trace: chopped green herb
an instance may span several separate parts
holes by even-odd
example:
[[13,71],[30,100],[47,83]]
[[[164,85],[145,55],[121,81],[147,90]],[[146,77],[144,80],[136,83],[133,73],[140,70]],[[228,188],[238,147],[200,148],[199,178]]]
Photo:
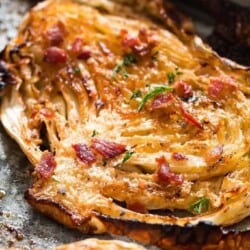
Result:
[[98,133],[96,130],[93,130],[91,137],[95,137]]
[[206,197],[202,197],[202,198],[198,200],[192,204],[191,205],[189,209],[192,213],[196,214],[200,214],[205,212],[208,211],[209,207],[209,201]]
[[138,108],[138,112],[140,112],[148,100],[152,99],[152,98],[161,93],[166,92],[172,91],[173,88],[168,86],[158,86],[156,87],[151,91],[144,96],[140,103]]
[[142,96],[142,94],[141,90],[135,90],[132,95],[131,94],[130,100],[135,99]]
[[170,84],[174,83],[175,79],[175,74],[172,72],[168,72],[167,75],[169,85]]
[[124,65],[127,66],[131,66],[133,64],[137,63],[137,59],[135,55],[132,53],[128,54],[125,54],[124,59],[123,57]]
[[122,61],[118,62],[118,63],[115,67],[112,72],[112,78],[113,80],[116,75],[117,74],[122,70],[124,63],[125,62]]
[[81,71],[80,68],[76,67],[75,66],[74,71],[77,75],[78,74],[82,72]]
[[137,61],[137,59],[135,55],[131,53],[129,54],[125,54],[123,58],[124,59],[117,63],[117,64],[113,70],[112,73],[112,79],[114,79],[117,74],[121,72],[122,72],[122,74],[124,78],[128,78],[129,75],[125,67],[126,65],[126,67],[131,66],[131,65],[136,63]]
[[122,163],[122,164],[129,160],[135,152],[135,151],[130,150],[132,151],[127,151],[124,156]]
[[126,69],[123,69],[122,73],[123,77],[123,78],[127,79],[129,76],[128,71],[127,73]]
[[183,74],[183,73],[179,71],[179,68],[175,68],[175,71],[173,72],[168,72],[167,74],[168,82],[169,84],[173,84],[175,82],[176,76]]

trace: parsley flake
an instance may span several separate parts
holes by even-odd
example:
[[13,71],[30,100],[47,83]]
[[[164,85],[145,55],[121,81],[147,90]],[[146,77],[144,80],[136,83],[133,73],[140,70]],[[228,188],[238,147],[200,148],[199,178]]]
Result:
[[131,96],[130,99],[131,100],[135,99],[142,96],[142,94],[141,90],[135,90]]
[[124,63],[125,62],[122,61],[118,62],[118,63],[115,67],[112,72],[112,79],[114,79],[116,75],[116,74],[120,73],[121,69],[122,70]]
[[182,74],[184,74],[178,69],[180,68],[175,68],[175,71],[173,72],[168,72],[167,74],[168,82],[169,84],[173,84],[175,82],[176,78],[176,76],[178,76]]
[[95,137],[98,133],[96,130],[93,130],[91,137]]
[[129,151],[126,152],[122,161],[122,165],[123,164],[130,159],[135,152],[136,151],[131,151],[133,150]]
[[78,74],[82,72],[81,71],[80,68],[76,67],[75,66],[74,71],[77,75]]
[[209,207],[209,199],[205,198],[207,197],[203,197],[201,198],[192,204],[191,205],[189,208],[190,212],[194,213],[195,214],[200,214],[208,211]]
[[146,94],[141,101],[138,108],[138,112],[140,112],[143,108],[148,100],[152,99],[153,98],[159,94],[165,92],[169,92],[173,90],[173,88],[168,86],[158,86],[156,87],[151,91]]
[[170,84],[174,83],[175,79],[175,75],[174,72],[168,72],[167,75],[168,80],[169,84]]
[[133,64],[137,63],[137,59],[135,55],[132,53],[128,54],[125,54],[122,61],[118,62],[117,64],[114,68],[112,72],[112,79],[114,79],[116,75],[120,73],[121,72],[124,78],[128,78],[129,76],[129,75],[125,67],[128,67],[132,65]]
[[124,65],[127,66],[131,66],[133,64],[137,63],[137,59],[135,55],[132,53],[128,54],[125,54],[124,58],[123,59]]

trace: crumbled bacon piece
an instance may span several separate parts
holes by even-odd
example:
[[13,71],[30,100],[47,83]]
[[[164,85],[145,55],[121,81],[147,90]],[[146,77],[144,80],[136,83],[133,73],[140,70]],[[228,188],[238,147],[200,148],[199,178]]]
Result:
[[172,183],[177,185],[181,185],[183,182],[184,181],[182,175],[171,172],[169,165],[164,156],[161,157],[156,159],[156,160],[158,164],[158,168],[156,174],[156,180],[161,183]]
[[120,34],[122,41],[122,45],[125,49],[129,49],[131,50],[138,55],[142,57],[146,56],[151,54],[152,49],[157,45],[158,41],[155,36],[144,29],[140,30],[137,36],[133,36],[129,34],[127,30],[121,30]]
[[150,44],[152,46],[156,46],[159,42],[159,38],[157,34],[149,31],[150,30],[145,29],[141,29],[138,34],[139,39],[143,42]]
[[134,47],[140,45],[140,41],[138,37],[130,36],[129,35],[127,30],[122,29],[120,32],[121,40],[122,38],[122,43],[123,47],[133,48]]
[[87,165],[90,165],[96,161],[96,158],[94,154],[86,144],[80,143],[79,144],[75,144],[72,146],[76,153],[76,155],[79,159],[82,162]]
[[47,179],[52,176],[57,165],[53,155],[51,152],[44,152],[38,165],[36,168],[36,171],[40,177]]
[[92,143],[91,148],[95,150],[98,153],[103,156],[105,160],[111,159],[125,152],[126,151],[126,147],[124,145],[113,142],[102,140],[95,138],[92,141]]
[[90,58],[91,56],[91,51],[89,47],[90,46],[87,46],[85,42],[80,38],[76,38],[76,39],[73,43],[71,49],[74,54],[75,54],[78,59],[86,60]]
[[128,203],[127,205],[127,209],[129,209],[135,212],[144,214],[148,213],[148,211],[146,207],[141,203],[137,201],[138,202]]
[[205,154],[205,160],[208,165],[212,165],[219,161],[221,159],[223,152],[223,145],[217,145],[217,146],[210,150]]
[[44,56],[44,61],[48,63],[53,64],[65,63],[67,60],[67,55],[64,49],[61,49],[57,47],[50,47],[46,49]]
[[188,160],[187,156],[184,155],[184,154],[176,152],[172,153],[172,158],[177,161],[179,161]]
[[40,110],[40,114],[45,117],[49,119],[52,118],[54,113],[53,112],[53,111],[47,108],[43,108]]
[[172,93],[168,93],[170,94],[161,94],[156,96],[152,102],[152,103],[151,107],[153,111],[154,110],[158,109],[165,108],[169,109],[169,111],[175,112],[175,107],[176,99]]
[[64,24],[60,22],[57,23],[57,24],[53,26],[46,32],[46,36],[49,41],[51,46],[58,46],[63,43],[64,40],[65,30]]
[[76,38],[76,39],[73,43],[71,49],[73,53],[78,54],[80,53],[82,48],[85,44],[81,38]]
[[212,99],[222,99],[227,97],[237,90],[238,86],[236,81],[231,77],[225,76],[218,78],[213,78],[210,80],[210,84],[208,88],[208,96]]
[[182,80],[180,81],[179,81],[174,84],[174,88],[177,95],[182,98],[187,99],[193,96],[193,91],[191,86],[184,81]]
[[81,51],[78,55],[77,57],[78,59],[87,60],[91,57],[91,51],[89,47],[85,46],[84,46]]
[[182,104],[181,102],[180,107],[180,109],[181,113],[186,121],[200,129],[203,129],[203,127],[201,123],[190,113],[186,110]]
[[152,110],[163,109],[169,114],[175,113],[177,114],[181,114],[186,121],[195,126],[199,128],[199,129],[203,129],[203,127],[197,119],[183,107],[183,102],[175,97],[172,93],[167,93],[169,94],[160,94],[156,96],[152,102],[151,108]]

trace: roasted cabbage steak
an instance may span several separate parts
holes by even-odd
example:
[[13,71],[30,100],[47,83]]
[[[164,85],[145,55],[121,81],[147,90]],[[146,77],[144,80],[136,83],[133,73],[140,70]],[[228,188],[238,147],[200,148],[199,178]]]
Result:
[[34,167],[35,183],[26,193],[26,198],[32,206],[62,223],[85,233],[101,233],[108,232],[128,235],[140,240],[149,236],[145,234],[131,235],[127,225],[134,223],[145,226],[153,235],[155,226],[166,227],[170,226],[191,227],[203,223],[218,226],[227,226],[238,222],[250,215],[250,75],[249,70],[233,62],[220,57],[198,37],[194,35],[191,22],[182,15],[177,15],[171,4],[161,1],[125,1],[95,0],[91,1],[47,0],[31,10],[20,27],[18,35],[4,50],[0,66],[0,74],[2,90],[1,119],[3,126],[20,146]]

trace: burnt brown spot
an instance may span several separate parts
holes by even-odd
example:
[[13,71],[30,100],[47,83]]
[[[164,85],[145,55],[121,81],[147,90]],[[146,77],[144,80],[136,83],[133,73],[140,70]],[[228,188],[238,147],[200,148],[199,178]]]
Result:
[[4,89],[6,86],[11,84],[12,85],[16,83],[16,80],[14,76],[10,70],[9,69],[7,65],[4,61],[0,61],[0,90]]

